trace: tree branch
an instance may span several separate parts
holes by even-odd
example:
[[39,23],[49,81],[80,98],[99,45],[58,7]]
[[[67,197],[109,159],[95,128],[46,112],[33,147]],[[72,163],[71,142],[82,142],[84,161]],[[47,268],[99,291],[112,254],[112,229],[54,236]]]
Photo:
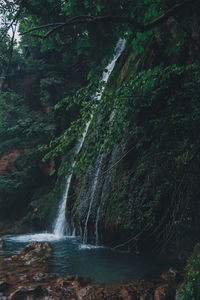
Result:
[[187,0],[182,3],[176,5],[170,9],[165,13],[144,26],[144,31],[146,31],[152,29],[156,27],[167,20],[168,18],[177,14],[183,9],[186,9],[187,7],[191,7],[193,3],[198,2],[200,1],[198,0]]
[[20,35],[24,35],[29,33],[35,31],[42,29],[49,28],[49,27],[53,27],[61,25],[65,26],[64,25],[67,23],[49,23],[51,24],[47,24],[43,25],[33,28],[21,33]]
[[18,21],[20,16],[23,10],[24,6],[25,0],[21,0],[21,3],[19,4],[19,8],[13,17],[12,21],[11,21],[9,25],[8,23],[8,27],[6,24],[6,32],[8,32],[12,27],[16,21],[17,23]]
[[144,25],[138,22],[131,18],[128,18],[116,16],[77,16],[70,18],[67,22],[59,23],[52,23],[39,26],[26,31],[20,34],[23,35],[42,29],[52,27],[54,28],[50,30],[43,36],[39,36],[44,39],[48,37],[49,35],[65,26],[74,25],[72,24],[93,23],[102,23],[106,22],[119,23],[126,23],[136,28],[135,31],[137,31],[144,32],[152,29],[160,25],[164,22],[170,17],[175,15],[181,12],[182,10],[192,6],[192,4],[200,0],[187,0],[182,3],[176,5],[163,14],[159,17]]

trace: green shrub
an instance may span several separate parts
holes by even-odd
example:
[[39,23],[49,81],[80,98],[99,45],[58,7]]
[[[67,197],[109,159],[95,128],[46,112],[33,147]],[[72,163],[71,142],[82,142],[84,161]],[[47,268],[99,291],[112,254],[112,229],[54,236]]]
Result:
[[200,244],[197,244],[190,258],[186,267],[186,280],[184,285],[182,288],[181,294],[179,298],[179,300],[199,300],[200,298]]

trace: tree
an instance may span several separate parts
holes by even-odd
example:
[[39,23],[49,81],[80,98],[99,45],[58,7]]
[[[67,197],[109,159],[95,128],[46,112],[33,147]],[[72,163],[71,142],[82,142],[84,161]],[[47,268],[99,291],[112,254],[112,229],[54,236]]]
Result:
[[[28,30],[22,33],[22,35],[25,34],[43,29],[54,27],[45,34],[43,35],[34,35],[46,40],[48,36],[64,27],[71,25],[82,24],[100,24],[107,22],[115,23],[120,24],[127,24],[132,27],[133,27],[133,31],[138,32],[145,32],[150,30],[160,25],[164,22],[166,22],[169,17],[176,16],[181,14],[189,8],[189,10],[194,8],[193,4],[197,3],[197,0],[187,0],[183,2],[178,4],[177,4],[172,7],[158,17],[150,21],[145,24],[143,24],[136,19],[129,17],[107,15],[103,15],[91,16],[91,14],[86,15],[74,16],[70,18],[65,22],[59,23],[51,23],[42,25]],[[104,7],[104,5],[97,5],[97,11],[100,12]],[[67,7],[68,8],[72,5],[68,0]],[[85,1],[85,5],[87,6],[89,5],[89,1]],[[160,2],[159,4],[159,10],[162,10]],[[145,17],[148,18],[148,14],[151,17],[149,12]],[[135,8],[138,7],[136,3]],[[66,14],[69,16],[69,13]]]

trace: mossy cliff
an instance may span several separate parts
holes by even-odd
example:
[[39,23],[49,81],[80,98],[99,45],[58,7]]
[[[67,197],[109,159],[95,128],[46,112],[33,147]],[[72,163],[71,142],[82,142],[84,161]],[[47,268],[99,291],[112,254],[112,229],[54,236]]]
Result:
[[[79,176],[74,175],[70,189],[66,214],[71,229],[76,228],[77,234],[87,235],[87,241],[106,243],[116,247],[119,243],[127,247],[148,247],[159,250],[168,246],[190,248],[198,238],[198,231],[200,211],[197,205],[200,191],[198,178],[199,160],[198,150],[200,143],[198,137],[197,128],[200,124],[199,114],[198,61],[196,51],[190,52],[185,56],[185,46],[173,55],[164,56],[163,40],[155,36],[143,44],[145,52],[138,54],[129,43],[118,61],[106,87],[103,97],[106,103],[117,103],[120,108],[120,113],[115,107],[114,121],[109,122],[114,141],[110,143],[110,149],[107,154],[101,154],[102,150],[101,146],[96,150],[98,154],[95,164],[91,165]],[[95,129],[93,121],[88,132],[88,139],[94,135]],[[118,126],[119,136],[115,137],[115,121]],[[173,41],[175,44],[174,29],[170,32],[173,36]],[[171,40],[170,33],[166,39]],[[183,64],[183,56],[186,58]],[[86,138],[86,148],[88,143]]]

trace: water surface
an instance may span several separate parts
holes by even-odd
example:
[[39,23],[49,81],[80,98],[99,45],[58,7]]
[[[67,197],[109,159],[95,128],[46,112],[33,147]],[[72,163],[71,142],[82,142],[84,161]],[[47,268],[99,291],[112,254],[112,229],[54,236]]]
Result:
[[49,262],[50,266],[50,272],[59,273],[64,276],[69,275],[76,274],[80,276],[87,277],[96,282],[110,284],[124,282],[132,279],[141,278],[155,278],[164,267],[165,267],[166,263],[157,257],[146,253],[140,254],[119,252],[106,247],[101,247],[81,244],[80,238],[74,237],[64,237],[61,239],[52,234],[42,233],[44,234],[8,235],[3,237],[6,243],[6,247],[1,253],[17,251],[23,248],[28,243],[34,241],[40,241],[42,242],[49,241],[54,249],[53,255]]

